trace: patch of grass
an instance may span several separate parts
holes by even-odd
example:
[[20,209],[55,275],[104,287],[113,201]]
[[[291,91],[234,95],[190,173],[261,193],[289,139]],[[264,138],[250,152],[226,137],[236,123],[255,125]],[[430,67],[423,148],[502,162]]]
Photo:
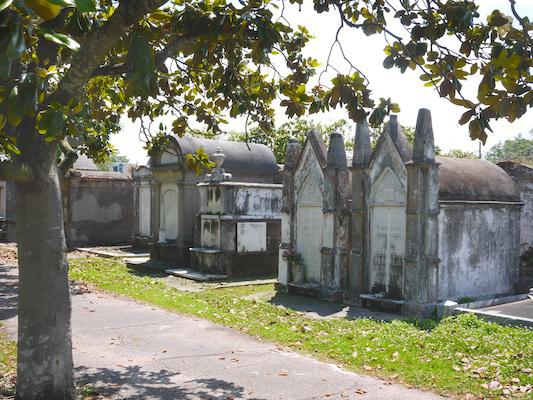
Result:
[[0,331],[0,399],[4,396],[12,396],[15,394],[16,372],[16,343],[10,340]]
[[457,302],[459,304],[467,304],[476,301],[476,299],[472,297],[466,296],[458,299]]
[[274,289],[271,285],[210,290],[197,293],[184,293],[168,286],[162,279],[146,274],[132,273],[123,262],[111,259],[90,258],[71,260],[70,278],[93,284],[103,289],[162,307],[176,312],[201,317],[324,359],[354,370],[446,394],[473,394],[487,398],[512,397],[533,398],[530,388],[533,383],[533,331],[503,326],[481,320],[471,314],[447,318],[438,323],[430,320],[381,322],[368,319],[312,319],[298,312],[266,303],[243,299],[245,296]]

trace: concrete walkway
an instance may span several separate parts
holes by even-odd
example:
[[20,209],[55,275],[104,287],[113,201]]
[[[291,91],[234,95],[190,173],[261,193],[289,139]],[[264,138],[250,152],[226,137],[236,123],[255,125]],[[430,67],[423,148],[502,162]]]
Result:
[[[261,341],[228,328],[199,319],[182,316],[123,298],[101,293],[86,293],[73,296],[73,334],[75,365],[79,382],[96,387],[100,393],[111,399],[282,399],[293,400],[316,399],[338,399],[421,400],[442,399],[436,395],[349,372],[305,356],[283,350],[273,344]],[[16,270],[0,266],[0,319],[11,336],[16,332]]]

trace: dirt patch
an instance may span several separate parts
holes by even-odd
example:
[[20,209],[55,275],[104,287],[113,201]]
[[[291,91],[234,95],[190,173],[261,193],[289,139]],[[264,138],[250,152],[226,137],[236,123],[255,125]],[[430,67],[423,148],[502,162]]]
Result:
[[0,264],[5,264],[10,265],[17,264],[18,260],[18,256],[16,244],[12,243],[0,243]]
[[[17,247],[16,243],[0,243],[0,264],[7,265],[18,265],[18,254]],[[84,251],[78,250],[68,250],[67,253],[68,258],[75,258],[96,257],[97,255],[89,253]]]

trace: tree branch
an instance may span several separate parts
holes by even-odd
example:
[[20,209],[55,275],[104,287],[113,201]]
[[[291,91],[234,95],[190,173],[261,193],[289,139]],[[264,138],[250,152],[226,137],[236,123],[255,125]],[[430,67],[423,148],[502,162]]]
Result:
[[27,182],[33,178],[33,171],[30,167],[25,164],[20,163],[12,161],[0,161],[0,178],[6,180],[11,180],[23,182]]
[[64,155],[63,160],[58,164],[58,168],[62,176],[66,175],[66,174],[72,167],[78,158],[78,154],[72,147],[66,138],[65,138],[59,142],[59,146]]
[[91,79],[92,78],[100,76],[112,76],[121,75],[130,71],[130,68],[124,63],[120,63],[122,64],[109,65],[101,66],[95,69],[91,75]]
[[56,101],[62,104],[66,104],[72,97],[78,97],[80,91],[98,66],[102,63],[106,56],[130,27],[141,19],[146,15],[165,4],[169,0],[129,0],[127,1],[121,1],[118,8],[105,24],[88,34],[83,44],[74,57],[68,71],[60,82],[56,91],[49,98],[47,102],[49,104]]
[[528,27],[526,22],[524,18],[519,15],[516,9],[516,4],[515,0],[509,0],[511,5],[511,9],[513,14],[517,19],[522,28],[524,35],[524,39],[528,42],[530,47],[531,47],[533,42],[530,36],[529,35]]

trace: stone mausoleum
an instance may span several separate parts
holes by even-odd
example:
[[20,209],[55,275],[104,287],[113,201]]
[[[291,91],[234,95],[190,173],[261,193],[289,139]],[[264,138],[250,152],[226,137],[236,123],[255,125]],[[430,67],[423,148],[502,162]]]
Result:
[[[149,168],[139,168],[133,172],[136,221],[136,242],[152,243],[151,259],[169,261],[180,267],[194,267],[207,272],[234,275],[243,273],[234,268],[228,271],[223,267],[228,259],[252,257],[253,250],[269,251],[277,254],[280,221],[281,185],[272,185],[280,181],[279,167],[272,151],[263,145],[257,144],[185,137],[168,136],[167,145],[161,153],[151,158]],[[186,156],[193,153],[202,148],[211,158],[217,153],[223,154],[223,166],[231,175],[231,180],[200,176],[186,166]],[[259,241],[265,246],[261,247],[256,243],[247,243],[245,237],[251,237],[257,234],[266,239]],[[247,255],[230,254],[229,249],[236,254],[238,243],[246,247]],[[275,272],[277,255],[266,271]],[[237,235],[242,229],[241,240],[237,241]],[[277,243],[269,239],[278,236]]]
[[328,150],[318,132],[310,132],[302,149],[295,140],[288,144],[283,179],[282,242],[279,253],[279,285],[282,289],[305,293],[347,303],[393,309],[409,314],[430,314],[440,302],[470,297],[480,299],[511,293],[517,280],[520,250],[520,217],[522,204],[517,186],[502,168],[488,161],[436,157],[430,111],[422,108],[417,119],[414,149],[408,142],[395,116],[391,117],[372,151],[367,123],[357,124],[353,157],[347,157],[342,135],[332,133]]

